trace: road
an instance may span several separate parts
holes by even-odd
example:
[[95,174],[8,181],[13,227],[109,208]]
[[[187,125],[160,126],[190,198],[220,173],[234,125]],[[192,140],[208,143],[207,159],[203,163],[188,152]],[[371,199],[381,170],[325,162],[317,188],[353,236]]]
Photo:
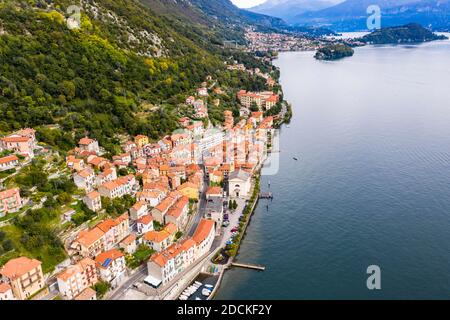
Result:
[[191,221],[189,225],[186,229],[186,233],[185,233],[187,237],[192,237],[202,217],[204,217],[206,205],[206,193],[208,186],[208,181],[205,179],[203,183],[203,188],[200,194],[199,198],[198,209],[194,216],[191,219]]
[[137,268],[137,271],[132,275],[121,285],[114,290],[106,299],[111,300],[122,300],[125,294],[125,291],[132,287],[136,282],[143,282],[140,280],[143,280],[147,275],[147,266],[145,262],[144,264]]

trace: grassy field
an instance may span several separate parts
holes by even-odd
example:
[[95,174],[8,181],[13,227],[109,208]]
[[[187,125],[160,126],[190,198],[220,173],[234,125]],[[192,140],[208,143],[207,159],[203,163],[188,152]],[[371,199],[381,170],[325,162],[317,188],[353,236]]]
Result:
[[6,233],[6,238],[10,239],[14,242],[15,250],[9,252],[4,255],[0,256],[0,265],[2,265],[11,259],[17,257],[21,256],[25,256],[37,259],[43,262],[42,267],[44,273],[50,272],[54,270],[55,266],[66,259],[67,255],[58,250],[59,251],[54,250],[52,247],[44,245],[45,246],[40,246],[31,251],[27,250],[23,244],[21,240],[22,234],[22,230],[18,227],[14,225],[9,225],[0,229]]

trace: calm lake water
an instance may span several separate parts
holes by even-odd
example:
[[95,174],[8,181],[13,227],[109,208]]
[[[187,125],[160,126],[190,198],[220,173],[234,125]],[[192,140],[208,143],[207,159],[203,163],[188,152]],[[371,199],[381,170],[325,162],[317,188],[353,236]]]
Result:
[[[419,45],[363,47],[357,48],[354,57],[332,62],[315,61],[311,52],[281,54],[275,64],[281,68],[281,79],[286,99],[293,104],[294,114],[290,127],[281,129],[281,164],[277,175],[263,177],[262,188],[267,192],[269,179],[275,198],[266,209],[266,200],[261,201],[252,219],[238,257],[239,261],[266,265],[266,272],[235,269],[227,272],[217,299],[381,299],[450,298],[450,40]],[[381,268],[381,290],[369,291],[366,286],[366,268],[373,263]]]

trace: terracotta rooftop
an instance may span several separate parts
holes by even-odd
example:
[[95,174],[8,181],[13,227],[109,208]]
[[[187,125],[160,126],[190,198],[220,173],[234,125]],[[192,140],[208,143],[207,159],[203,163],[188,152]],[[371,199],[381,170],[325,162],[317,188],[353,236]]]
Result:
[[21,257],[9,260],[0,270],[0,274],[11,279],[15,279],[27,273],[40,266],[41,262],[35,259],[31,259],[27,257]]
[[74,298],[74,300],[90,300],[94,297],[96,297],[96,291],[89,287],[85,289],[79,294],[79,295]]
[[5,293],[10,290],[11,290],[11,286],[7,283],[0,283],[0,293],[4,294]]
[[63,271],[56,276],[57,279],[61,279],[62,281],[66,281],[77,274],[80,273],[84,272],[87,268],[91,266],[95,267],[95,263],[92,259],[88,258],[85,258],[81,260],[81,261],[74,265],[72,265],[68,267]]
[[10,155],[0,158],[0,164],[2,164],[14,161],[18,161],[18,157],[15,155]]
[[120,259],[118,258],[124,257],[124,254],[120,251],[116,249],[112,249],[101,253],[95,258],[96,266],[99,268],[108,268],[109,266],[109,262],[113,260]]
[[198,226],[192,238],[197,244],[197,245],[204,241],[210,233],[212,231],[210,230],[214,228],[214,221],[212,220],[202,219],[198,225]]
[[20,194],[20,192],[19,188],[13,188],[4,191],[0,191],[0,200],[6,199],[15,196],[16,194]]

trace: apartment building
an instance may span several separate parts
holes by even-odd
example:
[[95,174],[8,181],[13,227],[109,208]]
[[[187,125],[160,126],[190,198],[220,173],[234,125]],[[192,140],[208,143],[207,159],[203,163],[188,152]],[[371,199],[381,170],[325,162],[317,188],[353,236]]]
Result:
[[22,200],[20,194],[20,189],[18,188],[14,188],[3,191],[0,191],[0,217],[4,217],[7,213],[16,212],[21,209],[23,205]]
[[10,155],[0,158],[0,171],[3,171],[8,170],[14,168],[19,165],[19,160],[17,156],[15,155]]
[[45,282],[41,266],[41,262],[35,259],[31,259],[26,257],[19,257],[8,261],[0,270],[1,282],[9,284],[16,299],[21,300],[25,300],[45,287]]
[[101,210],[102,206],[101,201],[101,196],[99,192],[94,190],[90,192],[83,197],[83,201],[89,209],[96,212],[97,211]]
[[112,288],[119,286],[125,279],[126,275],[126,267],[125,258],[124,254],[120,251],[116,249],[111,249],[98,255],[95,259],[96,266],[99,272],[99,275],[102,280],[107,282],[111,284]]
[[136,183],[135,177],[132,175],[122,177],[118,178],[112,181],[109,181],[99,186],[98,190],[101,196],[107,197],[111,199],[121,197],[127,194],[132,194],[134,187]]
[[63,271],[56,276],[57,281],[58,285],[59,291],[63,298],[68,299],[72,299],[81,294],[85,289],[90,287],[95,284],[98,280],[96,267],[95,263],[92,259],[88,258],[84,258],[76,264],[68,267]]
[[77,172],[73,175],[73,179],[75,184],[78,188],[83,189],[87,192],[92,192],[96,185],[96,176],[94,171],[91,167],[87,167],[81,171]]

